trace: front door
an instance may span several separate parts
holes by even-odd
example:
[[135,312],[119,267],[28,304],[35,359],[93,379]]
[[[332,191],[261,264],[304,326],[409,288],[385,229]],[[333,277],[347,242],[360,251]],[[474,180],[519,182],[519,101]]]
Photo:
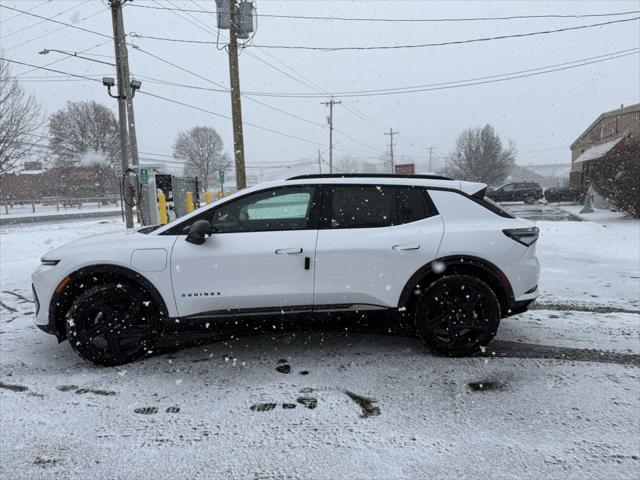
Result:
[[172,279],[177,308],[181,317],[194,316],[222,315],[228,313],[249,313],[281,311],[311,308],[313,301],[313,265],[317,235],[315,224],[316,209],[315,188],[305,186],[295,186],[267,190],[250,194],[220,205],[211,211],[210,221],[215,232],[201,245],[187,243],[182,236],[176,242],[171,256]]

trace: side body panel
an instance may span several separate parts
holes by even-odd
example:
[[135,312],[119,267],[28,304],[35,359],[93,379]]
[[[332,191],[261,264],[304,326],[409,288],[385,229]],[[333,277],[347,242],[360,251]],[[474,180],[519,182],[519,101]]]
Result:
[[47,258],[55,259],[61,257],[61,261],[55,266],[40,265],[32,275],[33,285],[41,305],[35,320],[37,325],[45,325],[49,323],[49,305],[57,286],[68,276],[86,267],[98,265],[113,265],[129,269],[141,275],[153,285],[164,300],[169,317],[177,315],[176,305],[174,301],[168,262],[162,259],[168,259],[176,237],[172,236],[150,236],[131,231],[131,232],[103,235],[83,239],[47,253]]
[[374,228],[326,229],[319,231],[315,265],[316,271],[314,304],[319,310],[325,305],[360,304],[374,306],[395,308],[398,304],[398,300],[406,282],[416,270],[436,257],[443,233],[443,219],[438,215],[414,222],[390,227]]
[[516,300],[536,297],[538,293],[524,294],[538,284],[539,272],[540,267],[535,253],[536,245],[527,247],[514,241],[503,233],[503,229],[521,228],[531,226],[529,222],[518,219],[503,218],[455,192],[430,190],[431,197],[444,219],[444,234],[438,257],[461,255],[467,255],[484,259],[499,268],[509,280]]

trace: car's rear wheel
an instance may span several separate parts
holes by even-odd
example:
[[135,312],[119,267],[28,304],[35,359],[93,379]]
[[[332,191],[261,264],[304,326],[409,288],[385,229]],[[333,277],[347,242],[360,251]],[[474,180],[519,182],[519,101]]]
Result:
[[415,311],[415,321],[417,333],[426,346],[436,352],[452,356],[463,356],[475,353],[490,342],[496,334],[501,316],[500,304],[493,290],[484,282],[474,277],[466,275],[451,275],[436,280],[418,299]]
[[160,315],[158,309],[148,294],[141,288],[135,285],[120,283],[110,283],[89,288],[78,296],[66,315],[67,335],[72,348],[82,357],[96,364],[108,366],[118,365],[140,359],[154,350],[159,338]]
[[524,201],[526,205],[527,204],[533,204],[537,201],[536,200],[534,197],[528,196],[530,197],[526,197]]

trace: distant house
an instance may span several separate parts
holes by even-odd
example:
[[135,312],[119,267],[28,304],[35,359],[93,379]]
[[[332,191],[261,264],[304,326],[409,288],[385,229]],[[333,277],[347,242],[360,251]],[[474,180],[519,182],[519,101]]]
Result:
[[571,146],[571,165],[570,180],[571,184],[584,190],[592,183],[590,177],[597,169],[597,163],[615,161],[635,154],[640,137],[640,103],[599,114],[596,120],[579,136]]

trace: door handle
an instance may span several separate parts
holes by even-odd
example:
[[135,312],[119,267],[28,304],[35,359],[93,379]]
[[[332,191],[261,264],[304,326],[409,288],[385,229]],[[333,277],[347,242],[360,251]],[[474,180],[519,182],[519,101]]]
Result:
[[418,243],[410,243],[406,244],[394,245],[392,248],[395,250],[416,250],[420,248],[420,244]]
[[300,248],[281,248],[283,249],[279,249],[275,250],[275,254],[281,255],[298,254],[302,253],[304,249]]

